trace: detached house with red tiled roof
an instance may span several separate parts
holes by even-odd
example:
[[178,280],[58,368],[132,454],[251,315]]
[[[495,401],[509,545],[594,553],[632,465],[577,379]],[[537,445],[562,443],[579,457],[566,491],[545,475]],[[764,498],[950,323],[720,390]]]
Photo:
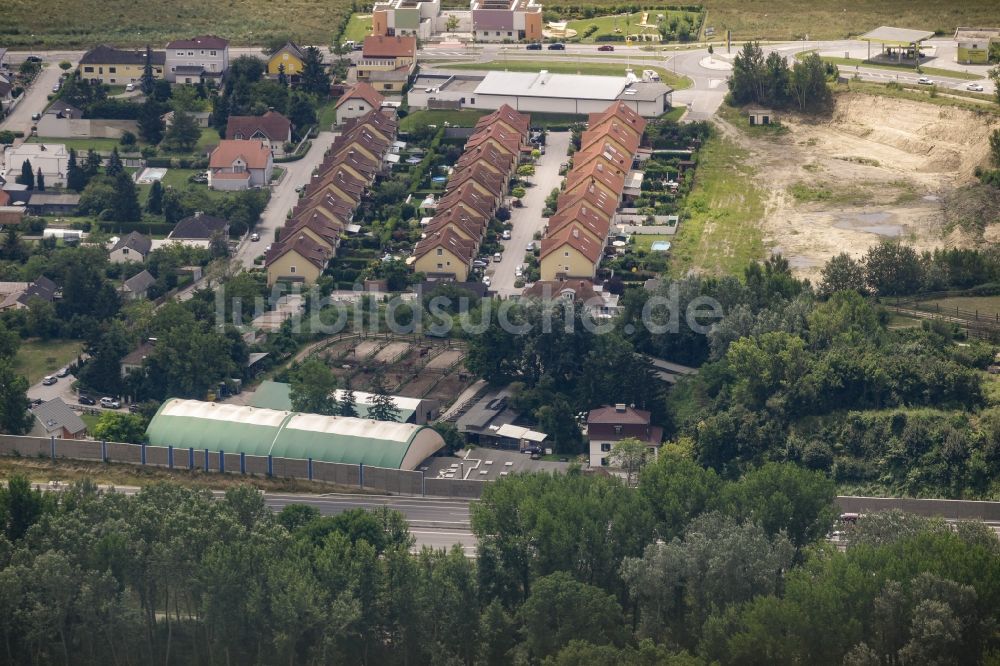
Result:
[[369,84],[361,81],[348,89],[338,100],[335,106],[336,114],[336,125],[343,125],[348,119],[364,116],[372,111],[377,111],[381,108],[385,98]]
[[627,438],[637,439],[646,446],[652,458],[657,455],[663,436],[663,427],[652,425],[650,412],[622,404],[611,406],[605,406],[590,410],[587,421],[587,435],[590,442],[590,467],[609,466],[608,456],[616,443]]
[[365,38],[362,50],[362,58],[357,64],[356,72],[359,81],[369,82],[378,92],[401,93],[415,70],[417,45],[415,36],[389,36],[373,35]]
[[281,113],[270,110],[261,116],[229,116],[225,139],[230,140],[251,140],[265,142],[275,155],[284,155],[284,145],[292,141],[292,126],[290,120]]
[[226,191],[236,191],[269,186],[273,170],[273,157],[271,149],[265,142],[257,140],[227,140],[220,141],[210,156],[208,185],[211,189]]

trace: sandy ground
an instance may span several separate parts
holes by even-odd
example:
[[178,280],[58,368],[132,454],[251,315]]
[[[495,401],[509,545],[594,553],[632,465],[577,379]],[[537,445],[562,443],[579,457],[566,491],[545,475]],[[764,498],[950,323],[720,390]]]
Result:
[[839,96],[832,117],[817,123],[786,116],[780,120],[789,130],[783,134],[738,138],[749,150],[761,186],[767,194],[763,227],[765,242],[773,251],[786,255],[798,276],[816,280],[827,258],[844,251],[858,257],[884,237],[898,238],[921,250],[945,246],[972,246],[1000,238],[1000,220],[994,219],[981,235],[947,228],[945,200],[954,205],[956,189],[973,182],[975,166],[987,164],[988,134],[1000,124],[997,119],[963,110],[910,101],[856,94]]

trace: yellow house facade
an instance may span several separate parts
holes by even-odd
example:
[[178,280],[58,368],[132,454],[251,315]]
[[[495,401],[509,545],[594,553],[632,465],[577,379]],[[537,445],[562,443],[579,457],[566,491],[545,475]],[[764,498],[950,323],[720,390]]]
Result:
[[298,279],[306,285],[313,285],[322,273],[321,269],[293,251],[285,254],[267,266],[268,286],[273,286],[277,281],[285,279]]
[[596,271],[596,265],[574,248],[564,245],[542,258],[540,264],[540,273],[542,281],[550,281],[562,278],[583,278],[592,279]]
[[[78,68],[81,78],[93,83],[101,83],[109,85],[139,84],[143,75],[146,61],[146,50],[135,51],[116,49],[106,46],[99,46],[89,51],[81,58]],[[165,59],[165,51],[152,51],[150,55],[153,77],[158,80],[163,78]]]
[[451,251],[442,247],[438,247],[416,259],[414,263],[414,271],[426,274],[453,274],[456,281],[463,282],[467,280],[469,271],[468,263]]
[[271,55],[267,64],[267,71],[270,76],[278,76],[282,65],[284,66],[284,72],[286,76],[296,76],[301,75],[304,65],[304,59],[305,55],[302,49],[293,43],[289,41],[280,49]]

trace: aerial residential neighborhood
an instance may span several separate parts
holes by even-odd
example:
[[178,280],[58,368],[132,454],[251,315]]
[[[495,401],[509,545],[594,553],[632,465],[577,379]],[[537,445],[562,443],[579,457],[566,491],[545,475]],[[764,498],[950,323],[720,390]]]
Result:
[[802,0],[630,6],[515,0],[242,3],[109,6],[73,0],[58,7],[13,4],[0,13],[0,662],[15,664],[723,664],[994,664],[1000,651],[1000,595],[993,579],[1000,563],[1000,11],[991,1],[828,4]]

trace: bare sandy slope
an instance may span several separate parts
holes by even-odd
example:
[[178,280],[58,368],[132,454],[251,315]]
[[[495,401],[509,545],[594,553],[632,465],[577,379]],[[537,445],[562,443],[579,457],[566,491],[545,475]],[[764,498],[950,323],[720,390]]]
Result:
[[798,275],[815,279],[828,258],[845,250],[857,258],[883,237],[896,237],[920,249],[973,245],[998,238],[998,225],[988,226],[981,237],[958,230],[946,231],[945,202],[958,187],[974,182],[974,167],[986,164],[989,132],[1000,124],[995,117],[954,108],[859,94],[839,95],[831,118],[818,122],[789,117],[781,118],[788,133],[753,138],[742,135],[739,140],[749,148],[760,186],[768,193],[763,228],[766,245],[787,257]]

